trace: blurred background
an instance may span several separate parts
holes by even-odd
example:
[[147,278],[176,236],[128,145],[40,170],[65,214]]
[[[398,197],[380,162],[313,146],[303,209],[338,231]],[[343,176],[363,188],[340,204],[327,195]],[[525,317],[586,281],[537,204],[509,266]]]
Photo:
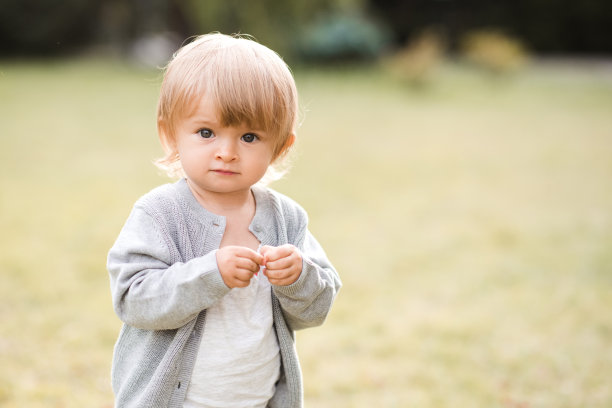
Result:
[[312,229],[341,274],[344,286],[325,326],[298,333],[307,407],[612,407],[612,139],[612,3],[604,0],[459,1],[455,0],[209,0],[1,0],[0,13],[0,332],[0,407],[111,407],[110,370],[113,346],[121,324],[112,309],[105,257],[137,198],[159,184],[171,181],[151,164],[162,154],[155,130],[155,108],[164,65],[176,49],[194,35],[214,31],[249,34],[281,54],[293,69],[301,97],[302,123],[290,173],[271,187],[291,196],[308,209]]
[[4,0],[0,17],[1,52],[3,56],[64,56],[82,52],[132,57],[145,63],[165,62],[169,53],[191,36],[212,31],[248,33],[292,61],[310,61],[314,62],[360,60],[375,58],[413,43],[421,37],[435,37],[443,48],[455,53],[459,51],[470,53],[482,42],[497,42],[495,51],[501,54],[504,40],[520,51],[525,47],[537,54],[606,55],[612,51],[612,4],[601,0],[577,2],[568,0],[470,1],[440,0],[292,0],[288,1],[264,0],[251,2],[211,0],[207,1],[191,0],[89,0]]

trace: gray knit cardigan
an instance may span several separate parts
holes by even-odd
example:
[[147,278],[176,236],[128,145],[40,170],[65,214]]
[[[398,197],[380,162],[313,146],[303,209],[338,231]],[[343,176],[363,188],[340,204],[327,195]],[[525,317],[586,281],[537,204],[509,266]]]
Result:
[[[186,182],[184,178],[176,183],[160,186],[138,200],[108,256],[108,266],[114,310],[124,323],[115,346],[112,371],[112,383],[117,407],[182,407],[205,325],[206,309],[229,292],[217,268],[216,256],[225,228],[225,218],[206,211],[193,196]],[[253,187],[257,210],[249,229],[263,245],[277,246],[287,243],[297,246],[303,253],[303,269],[297,281],[288,287],[272,286],[273,319],[281,354],[281,375],[269,407],[290,408],[303,406],[303,391],[300,368],[295,347],[294,331],[323,324],[341,285],[339,277],[320,246],[308,230],[306,212],[291,199],[269,189]]]

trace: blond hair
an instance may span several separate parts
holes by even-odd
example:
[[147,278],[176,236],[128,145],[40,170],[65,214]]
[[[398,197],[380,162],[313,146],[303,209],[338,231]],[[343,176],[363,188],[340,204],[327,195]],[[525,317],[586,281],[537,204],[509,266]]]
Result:
[[205,94],[213,100],[221,125],[234,126],[245,124],[249,127],[266,131],[274,140],[272,173],[282,173],[278,166],[286,155],[297,126],[298,106],[297,90],[294,79],[286,63],[275,52],[246,36],[212,33],[197,37],[190,43],[178,50],[165,69],[157,110],[158,135],[166,155],[155,162],[157,166],[174,176],[183,174],[175,142],[177,123],[195,109],[201,97]]

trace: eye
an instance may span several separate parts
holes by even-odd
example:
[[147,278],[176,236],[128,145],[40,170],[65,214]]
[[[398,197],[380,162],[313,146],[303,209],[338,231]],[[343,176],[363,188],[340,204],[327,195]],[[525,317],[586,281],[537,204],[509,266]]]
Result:
[[241,139],[242,140],[247,143],[252,143],[257,140],[259,139],[258,136],[252,133],[247,133],[242,136]]
[[209,129],[202,129],[197,132],[201,137],[206,139],[210,138],[214,136],[213,132]]

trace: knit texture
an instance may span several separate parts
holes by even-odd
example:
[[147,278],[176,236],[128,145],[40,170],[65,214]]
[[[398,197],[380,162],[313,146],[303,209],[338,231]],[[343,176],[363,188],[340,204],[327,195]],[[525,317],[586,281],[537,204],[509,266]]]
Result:
[[[225,228],[225,218],[211,213],[204,209],[193,196],[183,178],[175,183],[158,187],[138,200],[109,254],[107,263],[114,309],[124,323],[115,347],[112,371],[112,382],[117,407],[182,407],[205,325],[206,309],[229,292],[217,268],[216,256]],[[295,346],[294,331],[323,323],[342,284],[320,245],[307,229],[308,219],[304,210],[288,197],[266,188],[253,187],[257,210],[249,229],[263,245],[278,246],[289,242],[299,248],[304,256],[301,276],[291,286],[272,286],[272,303],[274,326],[281,353],[281,376],[269,406],[281,408],[301,407],[303,399],[301,372]]]

